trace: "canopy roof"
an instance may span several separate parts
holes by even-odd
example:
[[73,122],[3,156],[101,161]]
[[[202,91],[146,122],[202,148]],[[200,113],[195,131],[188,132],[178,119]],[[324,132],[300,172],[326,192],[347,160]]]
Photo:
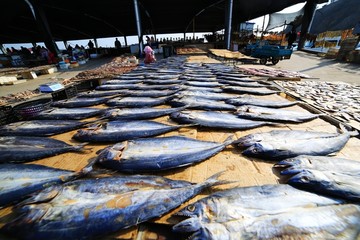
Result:
[[350,29],[354,28],[357,23],[360,23],[360,4],[359,0],[339,0],[331,4],[325,6],[315,12],[314,18],[309,33],[316,34],[328,31],[334,31]]
[[[29,0],[33,5],[43,7],[53,37],[56,41],[82,39],[137,35],[136,21],[133,0],[103,0],[99,1],[81,0]],[[229,0],[138,0],[143,34],[177,33],[192,32],[213,32],[224,28],[226,7]],[[10,43],[41,42],[43,39],[26,0],[2,0],[0,19],[1,23],[0,38],[0,43]],[[307,1],[305,0],[233,0],[233,25],[267,14],[279,11],[292,5]],[[196,20],[193,26],[193,19]]]

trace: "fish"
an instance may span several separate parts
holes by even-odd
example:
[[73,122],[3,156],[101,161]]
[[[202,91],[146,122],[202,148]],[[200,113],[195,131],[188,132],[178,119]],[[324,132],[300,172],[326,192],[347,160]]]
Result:
[[124,172],[133,172],[160,171],[182,167],[194,164],[205,160],[218,153],[227,146],[232,143],[232,135],[222,143],[203,141],[180,136],[173,136],[171,137],[145,138],[122,142],[106,148],[99,152],[97,159],[99,163],[108,168]]
[[318,194],[300,190],[287,184],[266,184],[266,185],[243,187],[237,187],[225,190],[215,192],[208,196],[188,205],[173,215],[194,218],[198,218],[203,222],[224,222],[239,219],[243,219],[251,217],[258,217],[263,215],[280,213],[285,212],[292,208],[301,208],[299,207],[315,208],[319,206],[323,206],[340,204],[344,204],[345,200],[323,196]]
[[177,94],[177,97],[186,96],[192,96],[196,97],[209,99],[213,100],[224,101],[229,99],[233,99],[236,95],[224,93],[218,93],[206,91],[196,90],[195,91],[189,90],[185,90],[180,92]]
[[279,108],[285,107],[289,107],[297,104],[299,102],[295,101],[289,101],[285,99],[284,99],[280,101],[276,101],[264,99],[257,98],[250,96],[240,96],[242,97],[231,99],[229,99],[225,101],[226,103],[231,104],[236,106],[249,105],[264,107]]
[[170,95],[165,97],[160,97],[156,98],[148,97],[119,97],[109,100],[106,104],[106,105],[111,106],[122,107],[126,108],[141,107],[149,107],[164,104],[169,100],[171,99]]
[[165,133],[179,129],[179,128],[192,126],[194,125],[169,125],[148,120],[133,120],[135,121],[127,120],[119,120],[117,121],[111,121],[94,125],[86,129],[82,129],[78,130],[76,134],[73,135],[73,139],[84,142],[112,142],[123,141],[137,138],[148,137],[159,135]]
[[59,169],[35,164],[12,164],[10,163],[0,164],[0,190],[1,188],[0,197],[0,208],[27,198],[31,194],[55,184],[59,184],[67,182],[83,176],[91,171],[92,167],[95,162],[92,161],[81,170],[77,172]]
[[153,74],[148,76],[149,78],[156,79],[164,80],[167,81],[165,80],[177,79],[182,75],[180,74],[168,74],[170,73],[161,74],[157,73],[159,74]]
[[47,119],[52,120],[50,119],[59,120],[78,120],[97,116],[104,112],[104,109],[94,108],[87,108],[83,107],[85,108],[52,108],[42,111],[31,119]]
[[131,97],[151,97],[155,98],[159,97],[170,96],[180,91],[178,90],[150,90],[152,91],[144,90],[132,90],[131,92],[130,90],[128,96]]
[[197,184],[176,188],[151,189],[151,188],[122,192],[117,191],[117,183],[109,181],[107,184],[102,184],[103,188],[96,187],[98,179],[90,179],[79,181],[74,181],[66,185],[56,186],[46,189],[35,195],[30,199],[23,202],[16,210],[18,217],[5,225],[1,230],[4,233],[11,236],[20,236],[25,239],[82,239],[97,238],[101,236],[134,226],[154,218],[161,216],[197,195],[203,190],[212,186],[223,184],[225,181],[218,180],[222,172],[214,175],[203,182]]
[[109,97],[76,97],[69,99],[55,101],[50,105],[53,107],[73,108],[87,107],[91,106],[98,105],[105,103],[113,96],[117,96],[115,95],[113,95]]
[[27,162],[36,160],[68,152],[79,152],[83,151],[84,144],[76,145],[70,145],[62,141],[50,138],[44,137],[20,136],[0,136],[0,154],[1,156],[0,163],[11,162]]
[[299,123],[312,120],[324,115],[322,114],[314,114],[306,112],[297,111],[289,110],[278,109],[248,105],[243,105],[238,108],[235,114],[239,117],[242,118],[258,120],[277,121],[284,122]]
[[241,93],[255,95],[267,95],[280,93],[282,91],[277,91],[269,89],[264,87],[264,88],[259,87],[254,89],[249,87],[231,86],[223,86],[222,89],[226,92]]
[[143,81],[143,83],[151,85],[166,85],[177,84],[179,85],[184,83],[184,81],[183,80],[173,79],[166,79],[168,80],[160,79],[147,79]]
[[144,79],[140,79],[137,77],[133,78],[135,79],[130,78],[114,79],[104,81],[103,85],[111,85],[132,84],[136,84],[141,83],[145,80]]
[[223,90],[218,88],[204,87],[200,87],[192,86],[188,85],[187,87],[186,84],[183,88],[184,90],[191,91],[203,91],[212,92],[219,93],[223,93]]
[[205,239],[209,240],[238,239],[336,239],[349,240],[358,239],[359,235],[360,213],[360,206],[353,204],[344,204],[342,205],[335,205],[323,206],[315,208],[295,208],[283,213],[263,215],[259,217],[242,220],[237,220],[220,223],[215,222],[207,223],[200,222],[198,218],[192,218],[187,222],[183,223],[180,229],[175,229],[181,232],[194,232],[191,236],[186,239],[199,240]]
[[239,72],[235,73],[236,72],[229,72],[219,71],[214,73],[218,76],[216,77],[224,77],[233,78],[235,80],[245,78],[251,77],[251,75],[245,74]]
[[351,137],[357,134],[357,132],[347,132],[340,133],[332,137],[317,137],[304,139],[303,137],[298,135],[302,131],[292,132],[290,129],[288,132],[288,136],[282,139],[275,139],[267,141],[263,141],[255,143],[241,153],[246,156],[255,157],[264,159],[269,160],[280,160],[293,157],[300,155],[308,155],[323,156],[338,152],[343,148]]
[[80,128],[83,126],[95,122],[93,121],[82,122],[75,120],[29,120],[27,121],[23,121],[15,122],[0,126],[0,136],[50,136],[70,131]]
[[207,127],[227,129],[236,129],[240,130],[249,129],[262,126],[269,125],[274,125],[274,123],[241,119],[232,114],[227,113],[223,113],[212,111],[192,111],[187,110],[183,111],[177,112],[171,114],[170,117],[173,120],[180,123],[188,123],[197,124],[201,126]]
[[137,120],[154,118],[163,116],[168,115],[174,112],[180,111],[186,108],[188,106],[183,106],[185,107],[173,108],[150,108],[152,107],[146,108],[148,107],[140,108],[132,108],[114,109],[110,109],[106,110],[102,116],[104,117],[102,118],[107,118],[113,120],[122,120],[120,119],[129,120]]
[[178,90],[182,89],[182,85],[176,84],[166,84],[158,85],[154,84],[152,85],[148,85],[142,84],[141,86],[140,84],[136,90],[148,91],[159,90]]
[[89,91],[78,93],[77,96],[79,98],[100,98],[109,96],[120,95],[127,95],[128,91],[126,90],[113,90],[101,91],[91,90],[93,91]]
[[127,84],[121,83],[123,84],[109,84],[101,85],[96,87],[95,90],[100,91],[117,90],[130,89],[128,90],[137,89],[139,88],[139,84]]
[[301,155],[296,157],[283,160],[279,162],[274,165],[275,168],[285,168],[281,172],[282,175],[293,175],[299,173],[303,170],[307,170],[307,169],[311,170],[326,171],[334,171],[342,173],[349,175],[360,175],[360,161],[336,157],[320,156]]
[[214,87],[221,87],[224,85],[217,82],[210,82],[206,81],[208,82],[200,81],[188,81],[184,84],[187,85],[198,87],[205,87],[209,88]]
[[[283,184],[268,185],[245,187],[236,187],[231,189],[215,192],[208,196],[188,205],[173,215],[187,218],[173,226],[174,232],[193,232],[189,239],[267,239],[271,237],[266,235],[266,231],[262,233],[259,229],[265,229],[275,234],[277,232],[282,233],[275,236],[278,238],[293,236],[298,236],[304,231],[309,231],[313,228],[319,229],[316,221],[309,221],[310,226],[306,227],[299,223],[293,224],[291,228],[286,228],[286,224],[278,222],[290,219],[296,219],[298,215],[305,211],[309,214],[314,211],[317,212],[325,207],[334,208],[338,206],[344,206],[345,200],[323,196],[317,194],[299,190],[289,185]],[[354,234],[354,225],[352,221],[346,227],[349,231]],[[359,208],[355,212],[359,222],[360,221]],[[257,232],[252,226],[254,225],[258,226]],[[229,229],[222,232],[223,228]],[[305,219],[306,215],[301,216]]]
[[189,108],[195,109],[212,110],[216,110],[223,111],[221,110],[228,111],[235,111],[236,107],[232,105],[224,103],[223,101],[218,101],[207,98],[205,98],[194,96],[183,96],[179,97],[174,97],[173,99],[169,100],[169,104],[174,107],[177,107],[186,106]]
[[311,169],[305,169],[289,178],[286,183],[297,188],[330,196],[338,197],[347,200],[356,202],[360,202],[360,175],[349,175],[344,173],[332,171],[322,171]]
[[137,73],[133,72],[129,72],[124,74],[123,74],[119,76],[114,77],[114,79],[129,80],[133,80],[144,79],[144,73]]
[[314,131],[292,130],[291,131],[287,130],[273,130],[268,132],[258,133],[249,134],[238,139],[233,142],[233,145],[237,147],[244,148],[250,147],[256,143],[270,142],[275,141],[281,141],[284,139],[294,142],[298,140],[308,140],[322,138],[331,138],[336,137],[340,134],[338,133],[318,132]]
[[228,85],[233,86],[250,87],[265,87],[270,85],[262,82],[247,82],[239,81],[225,80],[219,79],[218,81],[219,83]]

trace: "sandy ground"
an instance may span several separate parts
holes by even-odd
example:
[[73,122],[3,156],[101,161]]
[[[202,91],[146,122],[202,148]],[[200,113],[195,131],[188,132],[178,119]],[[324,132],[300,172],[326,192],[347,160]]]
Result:
[[[326,59],[319,57],[315,54],[299,51],[295,51],[289,60],[282,60],[276,65],[267,65],[267,67],[292,71],[297,71],[309,75],[315,79],[308,79],[310,80],[321,81],[344,82],[360,85],[360,65],[358,64],[343,63],[332,59]],[[25,83],[7,86],[0,86],[0,96],[5,96],[9,94],[21,92],[28,90],[33,90],[37,89],[39,85],[51,82],[61,82],[65,79],[68,79],[83,71],[95,68],[111,61],[112,58],[102,58],[98,59],[93,59],[89,61],[84,65],[82,65],[78,68],[67,70],[60,70],[56,73],[47,75],[40,75],[37,79],[29,80]],[[262,67],[258,63],[256,67]],[[162,58],[159,55],[157,59]]]

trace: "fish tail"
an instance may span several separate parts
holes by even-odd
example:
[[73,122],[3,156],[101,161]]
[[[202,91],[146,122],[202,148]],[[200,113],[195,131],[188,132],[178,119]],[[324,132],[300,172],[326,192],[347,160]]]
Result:
[[92,148],[84,148],[84,146],[87,146],[85,145],[90,144],[86,142],[84,143],[83,143],[73,146],[73,150],[75,151],[79,151],[80,152],[85,150],[89,150]]
[[205,187],[216,186],[230,183],[230,181],[224,180],[219,180],[218,178],[226,172],[226,170],[219,172],[213,175],[206,180],[202,185]]
[[234,141],[237,141],[235,140],[234,139],[234,135],[233,134],[229,136],[228,136],[223,143],[226,147],[227,146],[231,144],[233,144]]

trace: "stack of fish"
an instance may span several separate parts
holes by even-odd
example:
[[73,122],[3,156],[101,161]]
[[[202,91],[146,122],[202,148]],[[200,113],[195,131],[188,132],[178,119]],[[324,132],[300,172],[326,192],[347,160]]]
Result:
[[298,95],[302,98],[312,101],[313,105],[323,111],[327,112],[336,117],[340,120],[344,122],[355,121],[360,122],[360,86],[352,84],[342,83],[336,83],[316,81],[293,82],[291,81],[288,82],[284,81],[278,81],[277,83],[290,93]]

